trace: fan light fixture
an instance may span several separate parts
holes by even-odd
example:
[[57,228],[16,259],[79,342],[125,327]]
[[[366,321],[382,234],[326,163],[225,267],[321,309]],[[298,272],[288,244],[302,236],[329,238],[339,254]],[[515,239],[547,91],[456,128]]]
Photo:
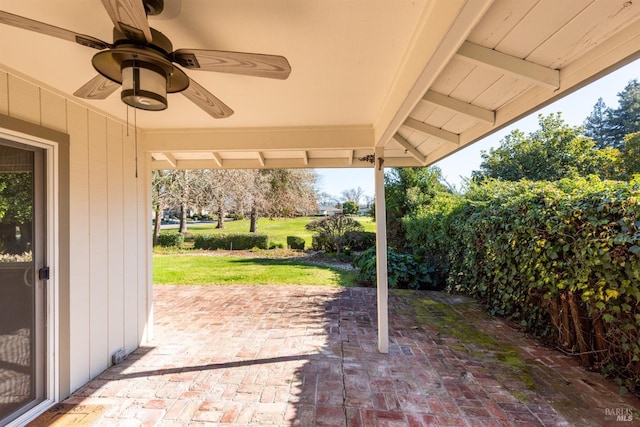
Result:
[[149,63],[132,60],[127,60],[122,62],[121,66],[122,78],[122,87],[121,98],[123,102],[133,107],[145,110],[158,111],[166,109],[168,105],[167,98],[167,77],[165,72],[162,68]]

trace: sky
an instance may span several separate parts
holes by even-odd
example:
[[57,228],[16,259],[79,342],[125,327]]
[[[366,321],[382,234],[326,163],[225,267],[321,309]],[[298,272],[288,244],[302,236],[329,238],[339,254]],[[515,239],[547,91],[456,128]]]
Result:
[[[573,126],[581,125],[591,112],[598,99],[602,97],[607,107],[616,108],[618,104],[618,93],[622,91],[629,81],[635,79],[640,79],[640,60],[636,60],[628,65],[541,109],[505,128],[465,148],[435,164],[440,168],[446,181],[459,189],[465,179],[471,176],[472,171],[478,170],[481,162],[481,152],[499,146],[501,139],[515,129],[519,129],[528,134],[536,130],[538,126],[537,116],[541,113],[545,115],[560,111],[566,123]],[[374,174],[372,168],[352,168],[350,169],[317,169],[319,190],[335,196],[341,196],[343,191],[360,187],[368,197],[374,195]]]

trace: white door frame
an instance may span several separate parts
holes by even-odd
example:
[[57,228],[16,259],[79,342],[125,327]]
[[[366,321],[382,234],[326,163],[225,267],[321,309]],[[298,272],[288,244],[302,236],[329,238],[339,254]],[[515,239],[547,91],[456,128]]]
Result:
[[58,244],[59,240],[59,183],[58,179],[59,157],[59,147],[57,142],[25,134],[0,127],[0,138],[44,150],[44,202],[45,208],[44,217],[44,237],[45,241],[43,258],[44,264],[50,268],[50,279],[44,284],[45,290],[44,295],[46,303],[44,311],[45,319],[44,391],[43,401],[38,404],[8,424],[8,426],[21,426],[35,418],[58,401],[60,397],[59,374],[59,260]]

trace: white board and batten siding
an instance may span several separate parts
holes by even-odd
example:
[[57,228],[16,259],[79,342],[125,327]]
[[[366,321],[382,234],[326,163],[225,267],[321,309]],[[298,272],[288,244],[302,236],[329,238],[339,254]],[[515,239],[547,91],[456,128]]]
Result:
[[145,341],[151,301],[149,248],[150,226],[148,222],[150,206],[146,163],[141,155],[136,172],[135,130],[124,123],[106,116],[62,95],[0,68],[0,113],[15,118],[65,133],[69,135],[70,260],[60,259],[61,263],[69,262],[69,308],[70,330],[59,333],[69,336],[70,371],[68,381],[71,393],[111,365],[111,355],[121,348],[131,352]]

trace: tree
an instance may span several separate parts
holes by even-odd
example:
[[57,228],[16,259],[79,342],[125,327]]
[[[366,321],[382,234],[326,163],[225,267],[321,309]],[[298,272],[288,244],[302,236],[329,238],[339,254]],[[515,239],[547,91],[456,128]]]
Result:
[[344,190],[342,193],[343,199],[346,201],[352,201],[359,205],[361,200],[365,196],[364,194],[364,190],[360,187],[356,188],[358,189],[352,189]]
[[265,169],[252,171],[252,178],[247,181],[251,184],[247,191],[247,203],[250,208],[250,232],[257,232],[257,222],[259,217],[264,216],[271,218],[285,218],[317,211],[317,206],[315,196],[315,185],[317,177],[314,171],[307,169]]
[[250,182],[251,174],[244,170],[216,169],[207,171],[208,176],[205,184],[203,201],[210,210],[216,213],[217,219],[216,229],[224,229],[224,220],[229,210],[238,198],[238,193],[245,192],[245,184]]
[[640,132],[636,132],[626,136],[624,140],[624,146],[622,150],[622,159],[623,169],[627,179],[631,178],[635,174],[640,174]]
[[182,235],[187,232],[187,224],[186,219],[190,208],[200,207],[203,206],[203,195],[207,194],[206,190],[208,183],[208,173],[204,170],[170,170],[165,172],[167,180],[165,197],[168,205],[178,208],[180,215],[180,222],[179,231]]
[[265,214],[271,218],[285,218],[316,211],[317,207],[315,199],[315,192],[314,188],[317,177],[314,171],[307,169],[273,169],[260,171],[266,176],[267,183],[266,190],[266,195]]
[[385,175],[385,196],[387,219],[387,234],[390,245],[400,249],[406,244],[405,233],[402,220],[405,216],[414,214],[421,205],[429,203],[438,192],[447,191],[447,189],[441,182],[442,175],[440,169],[435,167],[427,168],[402,168],[390,169]]
[[626,135],[640,131],[640,82],[636,79],[628,82],[623,91],[618,93],[618,108],[612,109],[605,106],[601,98],[597,102],[591,114],[584,122],[585,129],[584,134],[594,139],[598,148],[610,147],[615,148],[622,149],[624,145],[624,139]]
[[[0,173],[0,251],[15,254],[21,254],[30,250],[33,218],[33,174],[29,172],[24,172],[16,171],[14,172],[4,172]],[[17,238],[16,228],[19,228],[21,239]]]
[[615,148],[622,148],[624,144],[624,137],[629,134],[640,131],[640,82],[636,79],[629,82],[625,87],[622,92],[618,93],[618,99],[619,107],[611,111],[608,125],[610,129],[610,138],[613,142],[612,146]]
[[534,181],[555,181],[560,179],[593,174],[606,178],[616,175],[616,166],[619,159],[619,151],[608,148],[599,150],[592,139],[583,135],[583,128],[570,126],[564,122],[560,113],[538,116],[539,129],[527,135],[519,130],[514,130],[501,141],[500,146],[483,153],[480,171],[473,171],[474,180],[492,178],[508,181],[527,179]]
[[163,208],[166,204],[168,180],[168,176],[165,171],[159,170],[154,170],[152,173],[152,206],[154,213],[154,215],[153,246],[157,245],[160,232],[160,227],[162,219],[162,212]]
[[342,211],[344,215],[353,215],[357,214],[359,210],[359,206],[355,201],[349,200],[345,202],[344,202],[342,206]]
[[599,98],[591,113],[584,122],[584,135],[590,137],[595,141],[598,148],[602,148],[613,145],[613,141],[610,141],[610,129],[608,129],[609,117],[612,111],[607,107],[602,98]]
[[318,205],[323,206],[329,206],[334,205],[339,202],[338,201],[338,200],[335,196],[325,192],[320,193],[316,194],[316,201]]

